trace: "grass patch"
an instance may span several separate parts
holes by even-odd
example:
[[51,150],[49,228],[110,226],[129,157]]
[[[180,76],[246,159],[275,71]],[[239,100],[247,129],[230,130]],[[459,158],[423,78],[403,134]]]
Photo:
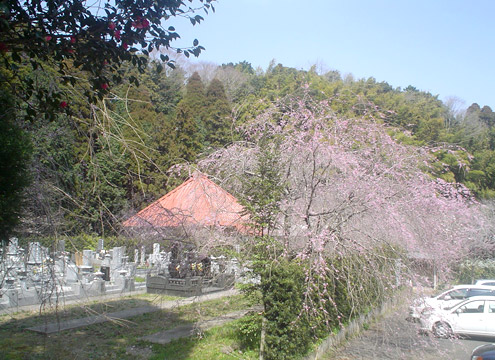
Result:
[[253,360],[259,358],[258,351],[241,349],[239,345],[237,330],[239,326],[238,320],[219,327],[213,328],[203,333],[201,337],[197,337],[177,340],[165,345],[154,345],[153,352],[155,353],[149,358],[152,360],[173,359],[180,360],[195,360],[214,359],[223,360],[240,359]]
[[40,310],[30,311],[24,311],[12,314],[8,314],[0,315],[0,326],[7,322],[14,320],[18,322],[22,320],[22,323],[28,327],[45,323],[49,323],[77,318],[81,318],[100,314],[104,314],[137,307],[159,305],[167,301],[174,301],[180,299],[179,297],[151,294],[138,294],[130,296],[114,299],[102,302],[97,300],[93,301],[82,301],[79,303],[67,305],[60,304],[57,306],[45,307]]
[[[218,299],[202,303],[196,303],[167,310],[162,310],[119,321],[102,323],[49,335],[45,335],[27,331],[25,328],[42,323],[91,315],[95,313],[119,311],[126,308],[155,305],[171,298],[153,294],[141,294],[120,300],[97,303],[91,303],[80,306],[71,306],[57,312],[49,312],[41,314],[34,312],[26,312],[0,316],[0,353],[3,359],[162,359],[234,359],[245,358],[236,347],[236,340],[230,324],[205,332],[202,338],[183,339],[165,346],[155,345],[139,340],[141,337],[188,323],[204,320],[249,307],[249,303],[240,295]],[[179,346],[185,347],[178,351]],[[173,354],[168,356],[162,354]]]

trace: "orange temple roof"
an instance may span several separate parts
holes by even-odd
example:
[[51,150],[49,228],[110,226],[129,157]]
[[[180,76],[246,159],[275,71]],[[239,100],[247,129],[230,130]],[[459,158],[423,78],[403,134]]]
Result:
[[124,227],[176,227],[184,225],[216,226],[221,227],[234,227],[238,229],[244,229],[248,216],[243,214],[244,208],[238,202],[236,198],[202,174],[196,173],[182,184],[145,208],[127,220],[123,224]]

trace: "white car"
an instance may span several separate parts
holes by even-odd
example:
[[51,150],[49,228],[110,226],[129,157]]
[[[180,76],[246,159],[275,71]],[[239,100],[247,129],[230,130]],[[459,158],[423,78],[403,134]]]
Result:
[[490,336],[495,336],[495,298],[488,296],[477,296],[468,299],[448,309],[435,309],[423,312],[422,316],[420,320],[421,326],[421,330],[431,332],[436,336],[446,338],[456,334]]
[[408,319],[412,321],[419,321],[421,314],[425,309],[438,308],[449,308],[468,298],[475,296],[495,296],[495,286],[477,285],[458,285],[436,296],[430,297],[425,297],[414,300],[412,304],[409,308],[409,315]]

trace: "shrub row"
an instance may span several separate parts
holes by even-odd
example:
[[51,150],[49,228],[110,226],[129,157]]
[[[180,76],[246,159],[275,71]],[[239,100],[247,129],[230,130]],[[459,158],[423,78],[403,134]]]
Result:
[[[258,287],[260,291],[266,321],[265,332],[265,359],[294,359],[305,355],[314,343],[335,331],[352,319],[381,303],[395,288],[395,274],[396,258],[384,249],[374,249],[374,254],[349,254],[344,257],[327,258],[324,271],[316,271],[309,263],[294,259],[283,259],[270,264],[261,275],[261,282]],[[239,338],[244,348],[255,349],[260,346],[260,336],[262,324],[262,314],[253,313],[239,322]]]

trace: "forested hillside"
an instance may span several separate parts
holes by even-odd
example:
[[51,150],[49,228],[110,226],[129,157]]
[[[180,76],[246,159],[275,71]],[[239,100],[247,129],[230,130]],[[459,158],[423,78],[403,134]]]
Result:
[[[317,100],[326,100],[337,116],[354,118],[365,115],[389,126],[389,131],[398,142],[422,147],[433,154],[435,159],[423,169],[434,177],[463,184],[474,192],[479,199],[489,199],[495,197],[495,115],[490,107],[473,104],[465,111],[455,98],[444,103],[436,96],[410,86],[404,89],[391,87],[387,82],[377,82],[374,78],[355,79],[350,75],[343,76],[337,71],[298,70],[273,63],[266,69],[254,69],[247,61],[219,65],[190,63],[186,58],[162,72],[157,60],[140,73],[129,64],[124,64],[121,69],[123,83],[111,89],[95,105],[84,101],[83,90],[61,82],[55,70],[47,63],[43,71],[24,71],[22,81],[39,84],[46,93],[62,91],[71,95],[59,103],[64,112],[51,119],[40,117],[33,120],[21,115],[15,131],[19,132],[16,155],[9,160],[16,166],[26,166],[21,180],[30,180],[22,212],[22,225],[17,230],[24,235],[56,236],[62,234],[80,234],[111,235],[118,234],[120,221],[176,186],[181,179],[169,176],[168,170],[175,165],[186,162],[191,164],[220,148],[244,137],[239,127],[270,107],[272,103],[285,97],[308,94]],[[13,98],[8,96],[20,91],[9,71],[2,67],[2,109]],[[23,97],[34,103],[44,101],[32,93],[24,93]],[[13,140],[12,133],[1,131],[2,143]],[[27,134],[31,141],[26,141],[21,134]]]

